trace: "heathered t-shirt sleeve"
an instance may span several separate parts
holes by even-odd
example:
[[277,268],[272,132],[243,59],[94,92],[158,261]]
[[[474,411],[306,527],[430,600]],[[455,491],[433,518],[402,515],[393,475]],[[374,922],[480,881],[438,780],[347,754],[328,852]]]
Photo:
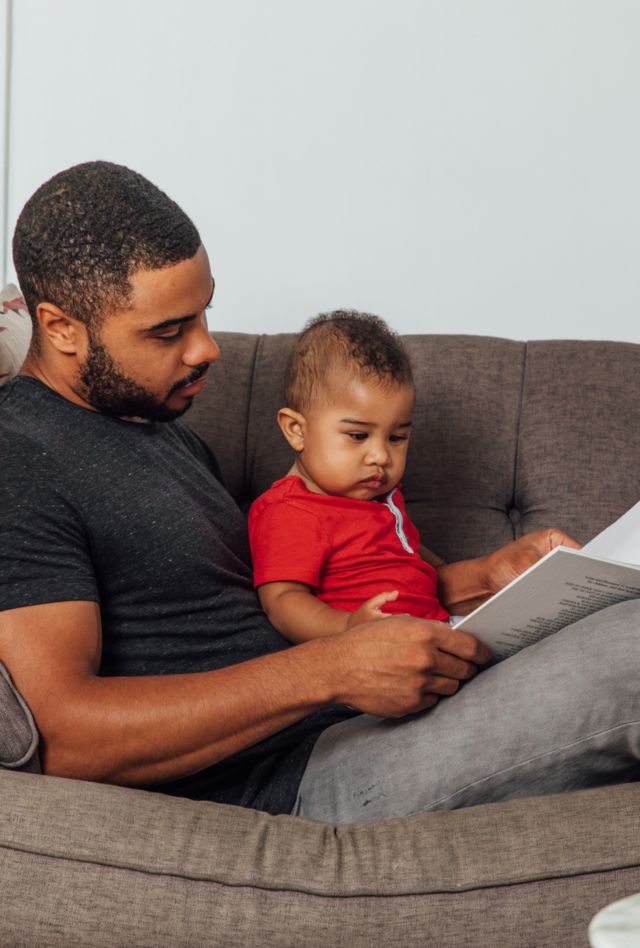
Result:
[[85,532],[76,511],[57,489],[57,472],[48,464],[46,456],[38,456],[27,442],[4,453],[0,469],[0,610],[53,602],[86,600],[99,602],[100,598]]

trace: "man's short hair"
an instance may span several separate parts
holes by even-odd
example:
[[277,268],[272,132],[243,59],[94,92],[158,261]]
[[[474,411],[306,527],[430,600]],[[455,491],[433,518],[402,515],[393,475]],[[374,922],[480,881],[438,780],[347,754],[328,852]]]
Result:
[[198,231],[185,213],[162,191],[141,175],[123,166],[103,161],[94,161],[77,165],[59,173],[43,184],[26,203],[18,219],[13,238],[13,258],[20,286],[37,332],[36,308],[40,302],[53,303],[66,313],[92,327],[97,327],[106,315],[129,304],[132,290],[129,278],[138,271],[163,268],[194,256],[201,243]]
[[353,310],[338,310],[318,315],[309,321],[294,343],[285,372],[285,403],[295,411],[301,411],[320,399],[332,400],[328,386],[338,373],[346,378],[353,377],[388,384],[413,385],[412,369],[408,355],[399,336],[378,316]]

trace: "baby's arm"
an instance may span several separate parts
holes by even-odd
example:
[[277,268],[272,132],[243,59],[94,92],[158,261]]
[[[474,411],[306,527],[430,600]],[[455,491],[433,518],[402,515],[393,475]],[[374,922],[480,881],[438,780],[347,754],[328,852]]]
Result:
[[300,643],[312,639],[338,634],[360,623],[386,617],[381,608],[385,603],[395,600],[399,594],[397,590],[381,593],[367,600],[354,613],[332,608],[313,595],[310,587],[302,583],[281,581],[263,584],[257,589],[261,604],[271,624],[287,639],[295,643]]

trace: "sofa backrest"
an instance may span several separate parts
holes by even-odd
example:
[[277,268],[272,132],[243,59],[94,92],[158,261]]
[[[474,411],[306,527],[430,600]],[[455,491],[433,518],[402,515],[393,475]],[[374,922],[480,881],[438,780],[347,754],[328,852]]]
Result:
[[[422,534],[424,543],[448,561],[479,555],[535,529],[558,525],[583,543],[640,499],[640,346],[629,343],[561,341],[523,343],[487,337],[443,335],[405,336],[413,364],[418,391],[409,461],[403,482],[409,512]],[[291,465],[291,454],[276,424],[276,411],[282,404],[282,378],[293,335],[214,334],[222,354],[186,420],[204,438],[218,458],[229,489],[244,508]]]

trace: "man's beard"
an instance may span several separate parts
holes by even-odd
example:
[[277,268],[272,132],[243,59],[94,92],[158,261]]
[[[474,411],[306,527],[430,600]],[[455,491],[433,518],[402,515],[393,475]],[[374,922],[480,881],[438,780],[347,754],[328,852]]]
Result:
[[171,387],[163,400],[121,372],[109,353],[99,341],[94,334],[90,332],[87,357],[80,369],[79,380],[82,387],[80,394],[96,410],[109,415],[124,418],[138,418],[156,422],[167,422],[179,417],[189,409],[193,398],[187,398],[184,408],[179,409],[171,409],[166,402],[176,390],[201,378],[208,368],[208,364],[199,365],[186,377]]

